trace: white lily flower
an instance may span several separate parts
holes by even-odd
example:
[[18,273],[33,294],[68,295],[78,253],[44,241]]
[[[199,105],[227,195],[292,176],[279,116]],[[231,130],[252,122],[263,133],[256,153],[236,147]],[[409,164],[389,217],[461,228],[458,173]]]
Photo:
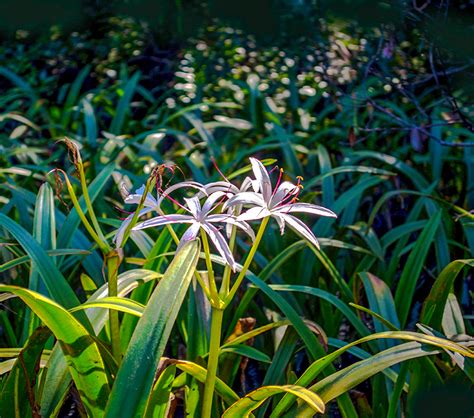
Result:
[[[178,189],[188,187],[197,189],[205,192],[204,186],[197,182],[182,182],[171,186],[161,193],[158,199],[154,198],[151,192],[147,194],[142,208],[139,212],[138,217],[139,218],[146,214],[154,211],[160,214],[160,208],[162,201],[174,191]],[[135,214],[135,212],[133,212],[123,220],[121,225],[117,230],[114,239],[117,248],[121,246],[125,233]],[[145,185],[142,185],[139,189],[125,197],[124,202],[127,204],[139,204],[145,192]]]
[[222,203],[220,201],[228,196],[226,192],[219,191],[212,194],[207,198],[202,206],[197,195],[191,198],[185,198],[185,206],[182,207],[190,214],[175,214],[158,216],[136,225],[132,230],[139,230],[151,227],[169,224],[179,224],[181,223],[190,224],[190,226],[183,235],[178,246],[178,250],[185,242],[195,239],[198,235],[201,229],[208,235],[219,253],[231,267],[235,272],[236,264],[228,244],[221,232],[213,225],[216,223],[222,223],[235,225],[243,230],[254,240],[255,236],[253,231],[250,226],[245,221],[237,220],[234,216],[227,214],[210,214],[214,209]]
[[264,165],[258,160],[254,158],[250,158],[255,179],[251,182],[254,192],[242,192],[237,194],[231,198],[225,203],[224,208],[240,205],[252,207],[237,217],[238,221],[258,220],[270,216],[276,220],[280,228],[281,234],[283,234],[286,224],[298,234],[318,248],[319,244],[311,229],[291,213],[306,213],[330,217],[338,217],[335,213],[326,208],[312,204],[306,203],[293,203],[299,192],[300,186],[294,184],[286,181],[282,183],[278,182],[277,187],[273,189],[269,175]]
[[[239,193],[247,191],[252,185],[252,178],[246,177],[239,188],[226,179],[225,181],[218,181],[210,183],[204,185],[205,191],[206,193],[211,194],[220,191],[225,192],[230,198],[230,195],[236,195]],[[230,215],[237,216],[240,214],[242,207],[237,205],[227,208],[227,213]],[[226,234],[229,239],[232,232],[232,225],[227,223],[226,228]],[[199,192],[199,195],[201,198],[204,194],[204,192]]]

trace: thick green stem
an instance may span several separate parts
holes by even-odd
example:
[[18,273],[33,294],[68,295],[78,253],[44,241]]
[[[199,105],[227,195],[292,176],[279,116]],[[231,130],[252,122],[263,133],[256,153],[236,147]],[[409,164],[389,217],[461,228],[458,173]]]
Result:
[[242,269],[234,283],[231,289],[224,302],[224,306],[228,306],[232,300],[235,294],[240,286],[251,263],[258,248],[260,242],[262,238],[266,227],[270,218],[268,216],[262,220],[256,238],[252,246],[246,259]]
[[[109,317],[112,352],[113,356],[119,365],[120,364],[121,358],[120,329],[118,311],[114,310],[109,310]],[[114,251],[107,256],[108,280],[108,295],[115,298],[118,294],[118,270],[120,263],[120,256]]]
[[221,332],[223,316],[224,311],[220,308],[212,307],[211,327],[210,334],[210,347],[205,384],[201,418],[211,418],[214,390],[215,386],[219,355],[220,348]]

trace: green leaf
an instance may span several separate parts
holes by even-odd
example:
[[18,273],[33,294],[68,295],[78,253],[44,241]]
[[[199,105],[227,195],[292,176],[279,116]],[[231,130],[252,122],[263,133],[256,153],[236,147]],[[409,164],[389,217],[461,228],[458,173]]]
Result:
[[81,400],[89,414],[94,417],[99,417],[103,416],[106,402],[109,394],[109,387],[103,361],[96,342],[80,322],[76,320],[73,316],[58,304],[38,293],[15,286],[0,285],[0,292],[10,292],[21,298],[44,323],[52,332],[58,340],[69,367],[69,370],[77,388],[81,394]]
[[[254,275],[249,272],[246,276],[250,281],[267,295],[279,308],[292,323],[296,331],[302,339],[311,358],[314,359],[324,355],[324,350],[317,339],[300,316],[296,312],[290,304],[269,286],[264,282]],[[355,410],[348,397],[342,397],[339,401],[339,407],[345,411],[343,412],[355,416]]]
[[[78,249],[57,249],[53,250],[47,250],[46,253],[49,257],[54,257],[66,255],[86,255],[90,254],[90,251]],[[31,261],[30,257],[28,255],[24,255],[15,259],[13,259],[0,265],[0,273],[4,272],[10,269]]]
[[431,325],[434,329],[439,329],[441,325],[444,309],[448,296],[451,291],[454,281],[462,269],[466,266],[474,267],[474,259],[468,259],[466,260],[456,260],[447,265],[439,275],[434,283],[428,296],[425,300],[422,309],[420,322]]
[[442,322],[442,327],[444,332],[448,338],[452,337],[459,334],[465,334],[466,332],[462,312],[455,295],[451,293],[448,296],[445,307]]
[[170,334],[194,273],[199,256],[200,246],[199,241],[195,240],[186,244],[176,255],[152,295],[136,327],[115,381],[107,408],[106,417],[129,416],[140,416],[144,413],[159,361],[164,351]]
[[[41,403],[41,412],[43,416],[49,416],[53,415],[53,411],[61,401],[69,384],[70,378],[67,372],[67,366],[62,356],[55,348],[48,364],[48,372],[46,379],[45,386]],[[124,297],[140,284],[155,280],[163,276],[159,273],[144,269],[134,269],[120,274],[118,277],[118,296]],[[103,309],[92,309],[87,311],[87,315],[96,333],[99,334],[107,320],[108,316],[108,311]],[[108,293],[108,285],[106,284],[100,288],[89,298],[88,302],[107,297]]]
[[[300,240],[290,245],[274,257],[264,268],[259,275],[260,280],[265,281],[281,266],[292,256],[299,251],[307,247],[308,245],[306,241]],[[228,337],[231,334],[239,319],[245,316],[247,308],[259,289],[250,286],[246,291],[235,311],[232,320],[229,325]]]
[[62,117],[61,124],[64,129],[67,129],[70,119],[73,108],[77,102],[80,92],[82,86],[91,69],[91,65],[89,63],[81,70],[71,86],[63,107]]
[[317,391],[326,402],[330,401],[345,392],[379,372],[393,365],[406,360],[435,354],[440,350],[428,350],[419,343],[415,342],[410,342],[393,347],[375,355],[368,359],[358,362],[339,371],[311,386],[312,390]]
[[130,103],[137,86],[140,77],[140,73],[136,72],[125,85],[123,94],[120,98],[119,102],[115,111],[113,119],[110,126],[110,132],[113,134],[118,135],[122,134],[122,128],[127,114],[130,110]]
[[10,418],[25,417],[31,415],[33,410],[38,414],[39,410],[38,404],[35,398],[35,385],[42,351],[46,342],[51,335],[51,331],[44,327],[35,330],[28,340],[25,346],[19,353],[14,365],[3,386],[0,396],[0,410],[3,418]]
[[372,310],[360,305],[353,303],[349,303],[349,305],[353,307],[374,317],[379,322],[385,326],[385,328],[391,331],[398,331],[399,329],[393,324]]
[[149,400],[144,417],[147,418],[166,418],[168,415],[168,411],[172,386],[176,373],[176,365],[171,365],[164,370],[159,376],[151,394]]
[[310,248],[328,272],[336,284],[346,300],[353,300],[353,296],[351,291],[348,285],[344,279],[325,252],[316,248],[312,245],[310,245]]
[[[309,189],[321,182],[323,183],[323,199],[324,197],[324,184],[333,176],[338,175],[336,174],[355,173],[370,174],[374,175],[391,176],[395,175],[394,173],[389,171],[366,166],[354,166],[342,166],[334,168],[330,170],[325,171],[321,170],[321,174],[312,178],[309,181],[305,182],[305,187]],[[320,158],[320,165],[321,163],[321,156]]]
[[240,344],[263,333],[278,327],[286,326],[291,324],[291,322],[287,320],[283,320],[281,321],[273,322],[269,324],[256,328],[250,331],[240,335],[234,338],[226,340],[226,341],[221,347],[221,349],[225,348],[232,345]]
[[134,315],[140,317],[144,313],[145,306],[137,302],[130,299],[119,297],[106,297],[94,300],[90,300],[79,306],[69,310],[71,312],[77,312],[75,311],[91,308],[96,308],[111,309]]
[[223,418],[227,418],[240,417],[245,418],[249,417],[252,411],[256,409],[266,401],[270,397],[283,393],[289,393],[294,395],[305,402],[314,412],[324,413],[325,409],[324,403],[320,397],[306,388],[294,385],[285,385],[283,386],[263,386],[251,392],[236,402],[223,413]]
[[86,136],[90,146],[93,148],[97,145],[97,123],[94,111],[94,109],[89,101],[85,97],[82,101],[82,105],[84,114],[84,120],[86,131]]
[[[206,381],[207,370],[201,366],[195,363],[189,361],[181,360],[176,360],[172,359],[167,361],[171,364],[176,365],[176,367],[186,373],[184,373],[176,378],[174,384],[173,382],[173,387],[179,387],[183,386],[186,382],[185,378],[185,374],[188,374],[193,377],[200,382],[203,383]],[[225,383],[220,379],[216,377],[216,383],[215,388],[216,392],[224,401],[226,403],[230,405],[240,398],[226,383]]]
[[[381,332],[387,330],[395,331],[400,329],[400,325],[397,314],[396,309],[390,289],[381,279],[370,273],[367,272],[358,273],[361,278],[364,286],[364,287],[371,312],[376,319],[374,322],[375,332]],[[380,349],[386,349],[393,345],[388,341],[380,341],[379,343]]]
[[221,352],[228,352],[237,354],[241,356],[250,358],[260,362],[271,363],[272,359],[268,355],[253,347],[241,344],[239,345],[228,345],[224,348],[221,348]]
[[[39,190],[35,204],[35,209],[33,223],[33,238],[46,250],[53,250],[56,246],[56,233],[55,216],[54,195],[49,183],[43,183]],[[30,271],[29,285],[28,288],[49,297],[49,294],[44,283],[40,279],[40,275],[35,263],[32,263]],[[21,342],[25,341],[35,328],[39,325],[38,320],[34,315],[31,315],[31,310],[26,310],[24,324]]]
[[[0,225],[7,229],[15,238],[24,249],[31,259],[42,278],[47,289],[52,298],[61,305],[67,308],[72,308],[80,304],[79,300],[55,264],[53,263],[39,243],[24,229],[9,218],[0,213]],[[84,313],[79,312],[77,317],[84,320],[83,324],[87,324],[87,318]]]
[[[312,391],[317,392],[325,403],[336,398],[382,370],[404,361],[421,357],[437,354],[441,350],[429,350],[419,342],[411,342],[399,345],[383,351],[366,360],[358,362],[326,377],[310,387]],[[307,408],[301,407],[295,413],[299,418],[310,417],[312,411]]]
[[413,250],[410,254],[399,281],[395,295],[395,305],[397,308],[401,327],[404,327],[407,321],[417,281],[421,272],[430,247],[432,243],[437,230],[440,225],[441,217],[441,213],[439,212],[427,222],[426,226],[418,238],[415,246]]
[[[418,333],[406,331],[389,331],[385,332],[377,333],[362,338],[346,345],[330,354],[324,356],[313,362],[295,383],[295,384],[306,387],[318,377],[320,373],[342,354],[357,345],[374,340],[381,339],[398,339],[412,341],[422,344],[427,344],[456,352],[469,357],[474,357],[474,352],[470,349],[446,339]],[[285,395],[274,410],[275,414],[284,412],[291,404],[294,401],[294,397]],[[422,351],[430,354],[433,352],[427,351],[425,347]],[[326,402],[334,398],[322,398]],[[333,376],[340,372],[337,372],[330,375],[327,379]],[[366,361],[369,361],[376,356],[373,356]],[[357,379],[357,373],[353,377]],[[401,348],[404,344],[397,346]],[[386,367],[382,367],[382,370]]]
[[322,299],[330,303],[340,311],[354,327],[361,336],[365,336],[369,335],[369,330],[359,318],[354,313],[349,307],[336,296],[324,290],[307,286],[293,285],[270,285],[271,288],[277,291],[302,292]]
[[351,158],[361,159],[365,160],[371,158],[381,161],[386,164],[391,166],[396,169],[402,174],[408,178],[419,190],[423,190],[428,188],[429,184],[427,180],[415,169],[409,165],[394,157],[393,156],[374,151],[355,151],[351,153]]

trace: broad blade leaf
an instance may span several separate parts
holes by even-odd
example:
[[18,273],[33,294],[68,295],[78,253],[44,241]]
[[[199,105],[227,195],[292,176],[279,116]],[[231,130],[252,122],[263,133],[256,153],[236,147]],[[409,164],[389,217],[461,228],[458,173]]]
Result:
[[103,416],[106,402],[108,398],[109,388],[103,361],[96,342],[80,322],[75,319],[69,312],[53,301],[35,292],[15,286],[0,285],[0,292],[10,292],[21,298],[30,308],[45,324],[53,333],[59,342],[68,364],[71,375],[81,395],[81,399],[90,416],[97,417]]
[[301,399],[314,411],[323,413],[325,409],[324,403],[320,397],[313,392],[303,387],[292,385],[285,385],[283,386],[264,386],[247,394],[247,395],[236,402],[223,413],[223,418],[242,417],[249,417],[250,413],[261,405],[270,397],[283,393],[290,393]]
[[189,287],[199,256],[200,245],[198,240],[186,244],[176,255],[166,272],[163,278],[155,289],[136,327],[116,379],[107,408],[106,416],[112,418],[119,416],[142,416],[144,412],[153,383],[159,360],[163,353],[180,308]]

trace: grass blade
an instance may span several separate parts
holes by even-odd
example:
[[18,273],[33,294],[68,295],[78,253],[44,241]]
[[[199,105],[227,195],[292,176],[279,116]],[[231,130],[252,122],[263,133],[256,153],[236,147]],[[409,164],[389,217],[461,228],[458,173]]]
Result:
[[438,213],[429,220],[419,237],[413,250],[410,254],[399,281],[395,295],[395,305],[397,308],[401,327],[405,326],[408,317],[417,281],[423,267],[428,252],[440,223],[442,213]]
[[143,314],[136,327],[114,384],[106,413],[106,417],[129,416],[141,416],[144,412],[153,383],[159,360],[163,353],[179,310],[189,287],[199,257],[200,243],[196,240],[186,244],[176,255],[152,295]]

